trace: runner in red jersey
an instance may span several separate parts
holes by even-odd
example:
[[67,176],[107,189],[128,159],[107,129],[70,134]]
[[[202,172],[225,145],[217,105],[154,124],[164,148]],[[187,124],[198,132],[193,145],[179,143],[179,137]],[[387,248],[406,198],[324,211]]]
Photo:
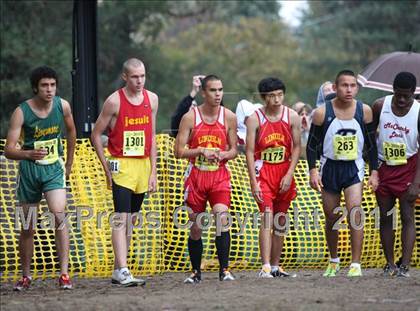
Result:
[[[199,283],[201,279],[201,260],[203,248],[201,237],[202,231],[196,220],[198,214],[205,211],[207,201],[209,201],[213,213],[220,216],[223,227],[220,234],[216,236],[216,245],[220,266],[220,281],[227,281],[235,279],[228,269],[228,263],[230,247],[230,238],[226,216],[230,203],[230,176],[225,164],[229,160],[235,158],[237,154],[236,117],[234,113],[220,105],[223,97],[223,86],[221,81],[217,76],[209,75],[202,80],[202,95],[205,102],[200,106],[190,110],[182,119],[175,145],[175,157],[191,159],[185,175],[185,203],[190,208],[189,218],[194,222],[190,230],[190,236],[188,242],[188,246],[193,272],[184,282],[189,283]],[[184,148],[188,145],[188,149]]]
[[[146,192],[155,192],[157,183],[156,176],[156,159],[157,155],[155,137],[156,116],[158,108],[158,96],[144,88],[146,73],[144,65],[140,60],[133,58],[124,62],[122,78],[127,85],[111,94],[104,103],[102,111],[96,122],[91,139],[106,174],[108,188],[112,190],[115,213],[118,218],[119,224],[111,223],[112,231],[112,240],[115,258],[114,265],[114,271],[112,275],[112,283],[127,286],[135,286],[146,282],[133,277],[127,267],[127,256],[130,244],[132,230],[126,225],[131,222],[136,223],[136,215],[139,211]],[[105,158],[104,151],[101,140],[101,135],[105,130],[109,131],[108,147],[111,157]]]
[[260,248],[263,265],[258,277],[269,278],[276,276],[290,276],[283,269],[279,267],[279,263],[284,241],[286,218],[286,214],[291,202],[296,196],[296,188],[293,175],[300,153],[300,119],[296,112],[283,105],[285,86],[278,78],[264,78],[258,85],[259,92],[265,104],[263,108],[259,109],[246,120],[247,130],[246,155],[252,193],[259,207],[261,215],[260,240]]

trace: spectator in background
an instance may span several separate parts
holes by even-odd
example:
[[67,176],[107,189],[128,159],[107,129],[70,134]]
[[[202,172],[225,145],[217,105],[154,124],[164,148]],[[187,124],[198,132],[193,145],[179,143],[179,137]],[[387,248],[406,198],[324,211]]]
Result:
[[293,110],[297,112],[299,112],[305,105],[305,103],[300,101],[298,102],[296,102],[292,107]]
[[317,97],[316,103],[316,107],[318,107],[324,104],[326,100],[330,100],[334,98],[335,98],[335,93],[333,89],[333,85],[330,81],[326,81],[320,86]]
[[171,131],[170,136],[174,137],[178,134],[179,125],[184,114],[188,112],[192,106],[197,106],[195,99],[195,97],[199,91],[201,87],[201,80],[206,76],[202,75],[193,76],[192,83],[192,88],[190,93],[185,97],[181,101],[177,106],[175,111],[171,117]]
[[[306,147],[309,135],[309,130],[311,125],[312,115],[312,107],[309,105],[305,104],[297,111],[301,121],[301,151],[300,158],[305,159],[306,159]],[[297,105],[298,103],[294,104]]]
[[[236,113],[238,124],[237,134],[238,138],[238,145],[240,146],[244,146],[246,141],[246,133],[247,129],[245,123],[247,118],[254,113],[257,109],[262,107],[262,105],[258,103],[254,104],[244,99],[242,99],[242,100],[238,102],[235,114]],[[242,151],[240,147],[240,151],[244,152],[243,148],[242,147]]]

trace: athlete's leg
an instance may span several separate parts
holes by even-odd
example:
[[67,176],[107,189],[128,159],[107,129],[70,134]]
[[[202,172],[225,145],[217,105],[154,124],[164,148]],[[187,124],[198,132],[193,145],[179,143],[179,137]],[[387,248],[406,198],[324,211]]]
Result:
[[393,214],[387,215],[392,209],[395,205],[396,198],[389,196],[377,195],[376,198],[379,206],[380,212],[380,235],[382,246],[387,262],[393,266],[394,266],[394,248],[395,234],[393,226]]
[[127,256],[128,258],[128,253],[130,249],[131,242],[131,238],[133,234],[133,229],[137,222],[139,214],[144,198],[144,193],[139,194],[133,193],[131,196],[131,214],[126,216],[130,217],[126,220],[128,221],[127,226],[131,226],[131,227],[127,229],[127,234],[126,238],[127,244]]
[[[22,221],[22,227],[21,232],[19,238],[19,254],[21,262],[21,267],[23,276],[31,276],[30,267],[33,255],[34,243],[34,236],[36,223],[34,221],[37,215],[38,211],[38,204],[22,204],[22,208],[25,220],[25,227]],[[31,220],[27,223],[26,222],[27,220]]]
[[411,259],[413,250],[416,237],[415,223],[414,220],[415,200],[411,202],[407,200],[407,191],[399,200],[400,202],[401,215],[402,229],[401,237],[402,243],[402,260],[401,264],[405,266],[409,266]]
[[69,250],[69,230],[68,225],[65,220],[66,194],[66,189],[56,189],[45,192],[45,197],[50,211],[54,214],[55,218],[56,229],[55,234],[56,242],[56,246],[58,253],[60,264],[60,270],[61,274],[68,274]]
[[363,212],[361,209],[362,197],[362,193],[363,183],[359,182],[361,183],[354,184],[348,187],[344,190],[345,199],[347,212],[348,212],[347,217],[348,223],[350,227],[351,240],[352,258],[352,263],[360,263],[362,249],[363,243],[364,225],[361,221],[361,212]]
[[287,232],[286,224],[287,226],[286,220],[287,214],[279,212],[281,213],[276,214],[273,221],[274,227],[272,235],[272,240],[271,251],[270,262],[271,266],[278,266],[282,252],[284,243],[285,236]]
[[260,252],[263,265],[270,266],[270,262],[272,243],[272,239],[273,217],[273,210],[267,210],[264,212],[260,213],[261,221],[259,233],[259,238]]
[[201,262],[203,249],[202,238],[201,240],[202,231],[196,222],[197,217],[199,213],[189,213],[189,220],[194,223],[190,229],[190,233],[188,241],[188,247],[190,258],[191,263],[193,270],[200,272],[201,270]]
[[216,235],[215,241],[218,257],[221,272],[222,271],[228,268],[230,249],[230,236],[228,222],[228,218],[227,213],[229,213],[227,205],[218,203],[213,206],[212,211],[216,215],[216,219],[220,219],[220,224],[216,224],[219,226],[222,225],[222,228],[216,230],[218,233],[220,229],[220,235]]
[[327,243],[331,258],[338,258],[337,246],[338,240],[338,230],[333,228],[336,223],[340,217],[340,213],[334,213],[334,209],[340,205],[340,194],[332,193],[324,190],[322,193],[322,198],[323,208],[325,216],[325,232]]

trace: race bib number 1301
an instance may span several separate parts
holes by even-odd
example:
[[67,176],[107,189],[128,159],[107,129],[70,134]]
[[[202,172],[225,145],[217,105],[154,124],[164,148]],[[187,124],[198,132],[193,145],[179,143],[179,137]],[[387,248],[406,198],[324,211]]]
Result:
[[144,131],[124,131],[124,136],[123,155],[126,156],[144,156],[145,152],[145,136]]

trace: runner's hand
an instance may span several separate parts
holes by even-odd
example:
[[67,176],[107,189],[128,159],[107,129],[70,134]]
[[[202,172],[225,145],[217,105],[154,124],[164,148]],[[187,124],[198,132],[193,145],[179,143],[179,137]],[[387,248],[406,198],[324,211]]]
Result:
[[48,153],[46,149],[40,148],[42,149],[25,150],[25,151],[27,155],[27,159],[32,160],[42,160]]
[[263,203],[262,190],[261,192],[260,183],[258,182],[255,184],[251,184],[251,188],[252,194],[255,199],[258,203]]
[[148,188],[148,192],[150,193],[153,193],[157,191],[157,178],[156,173],[152,173],[149,178]]
[[320,192],[322,191],[323,186],[321,178],[316,168],[310,170],[310,184],[311,188]]
[[372,171],[370,176],[369,177],[368,184],[374,192],[377,190],[379,183],[378,173],[375,169],[374,171]]
[[292,174],[286,174],[282,179],[280,183],[280,188],[279,193],[287,192],[286,191],[290,188],[293,176]]

